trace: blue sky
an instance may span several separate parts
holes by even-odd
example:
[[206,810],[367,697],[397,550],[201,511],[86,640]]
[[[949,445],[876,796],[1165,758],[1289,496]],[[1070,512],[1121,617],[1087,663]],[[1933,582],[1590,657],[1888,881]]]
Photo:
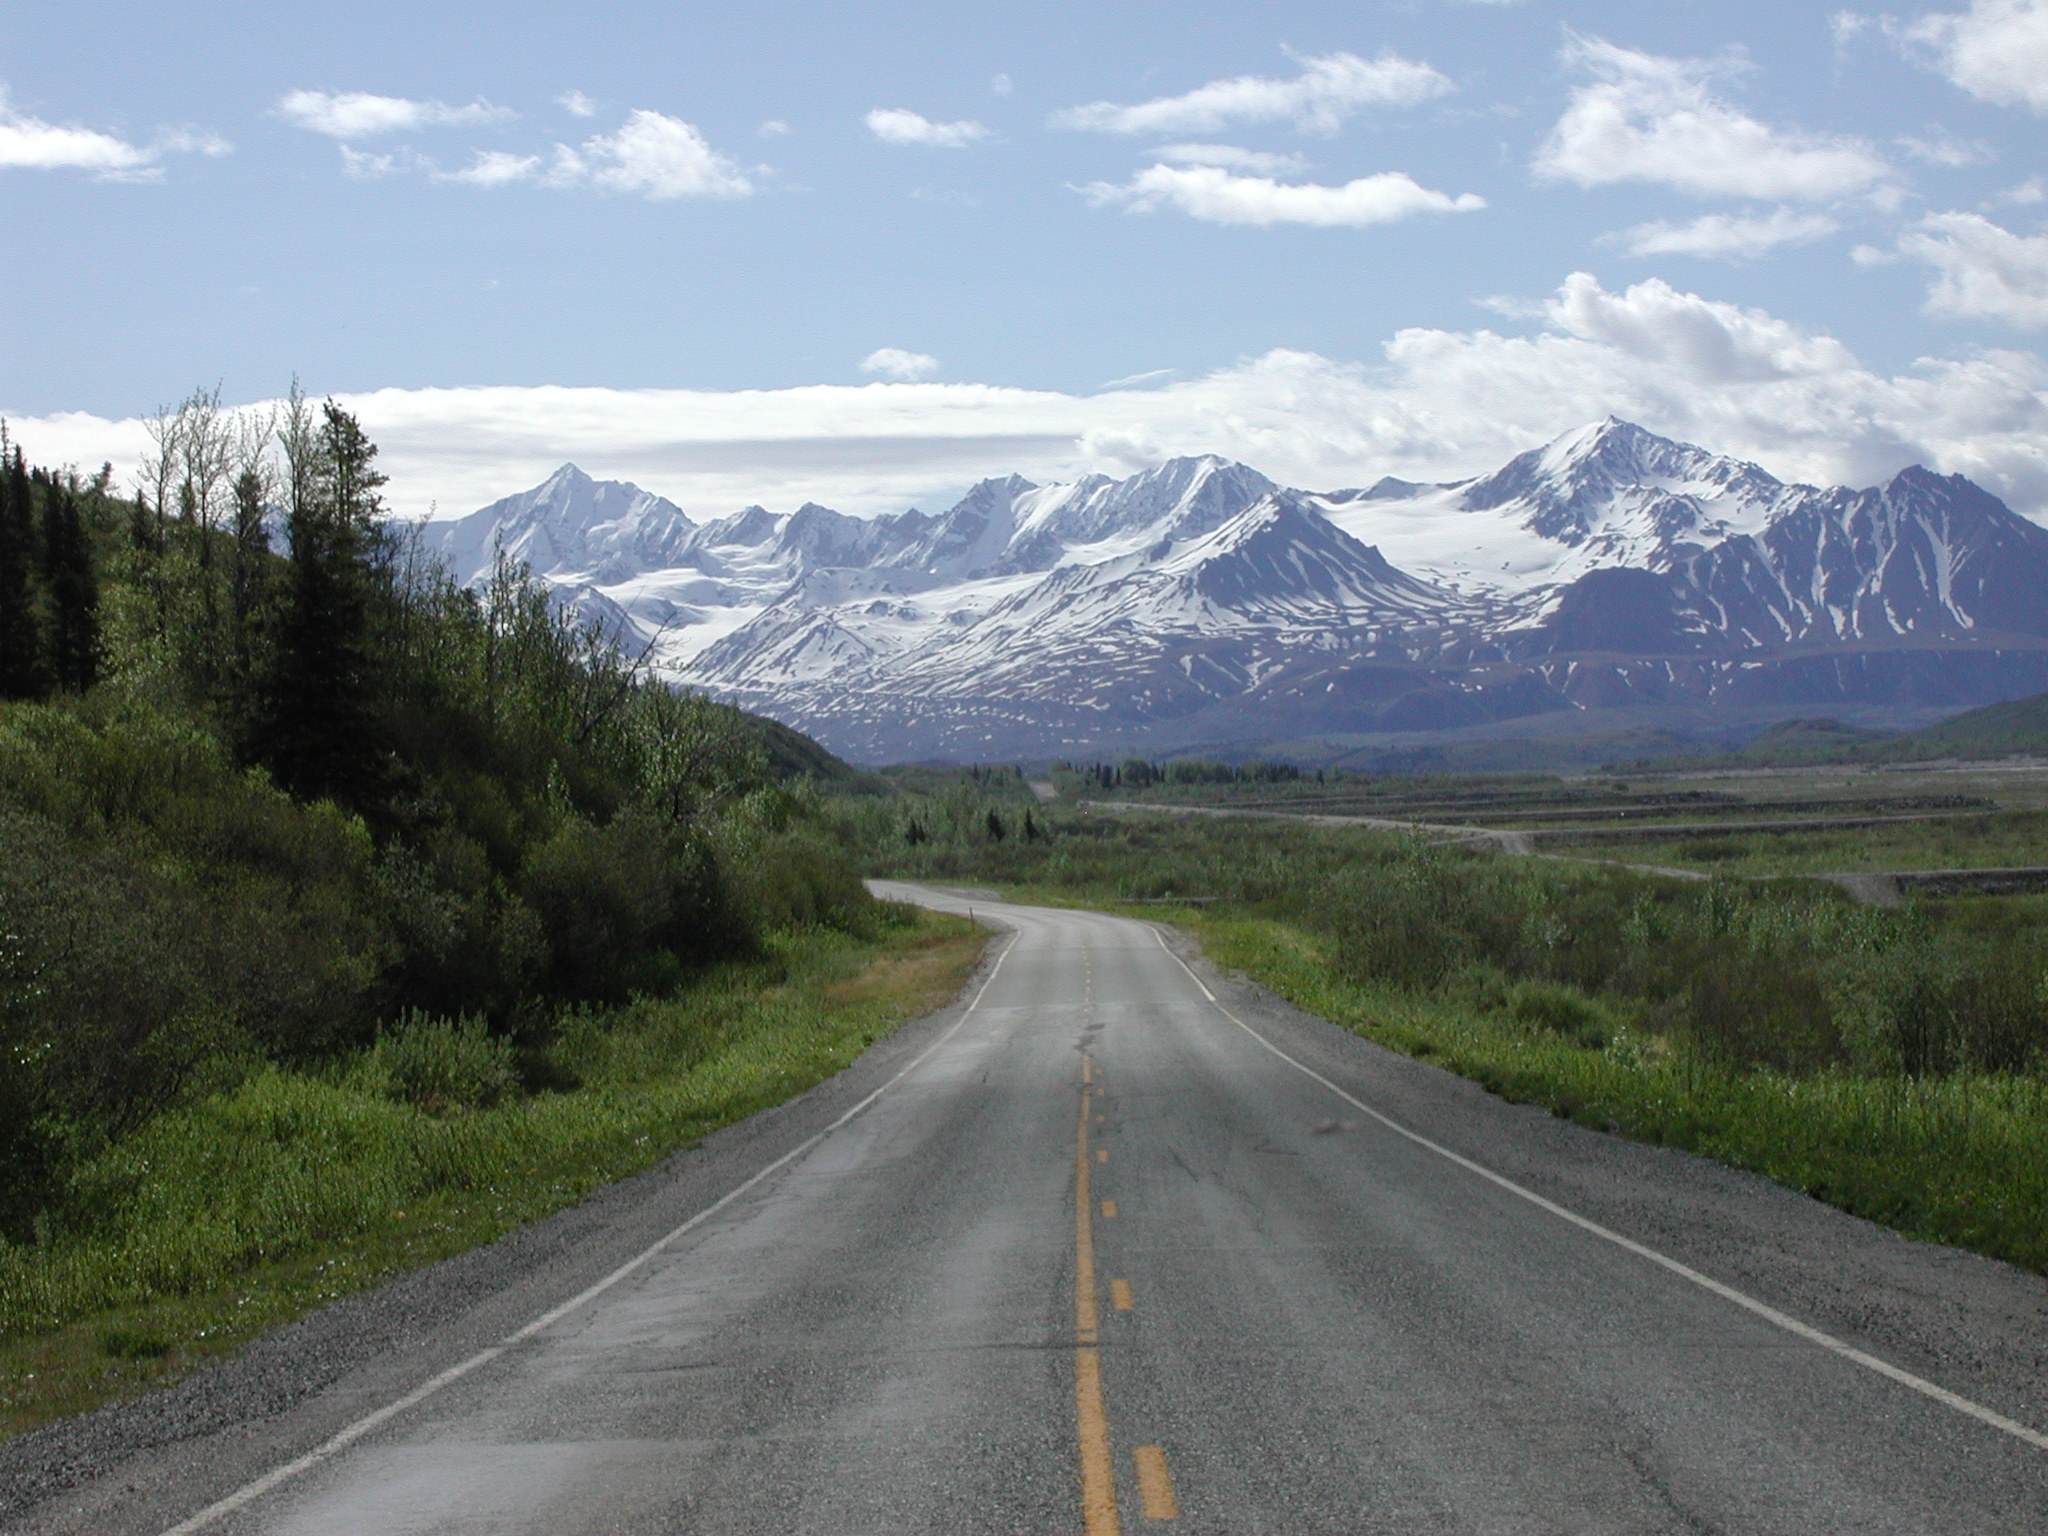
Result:
[[133,452],[136,415],[218,381],[231,402],[275,396],[291,377],[350,398],[386,447],[399,506],[459,510],[531,482],[564,456],[675,496],[693,513],[814,496],[858,511],[933,499],[981,473],[1067,474],[1211,448],[1323,487],[1382,473],[1463,474],[1609,409],[1804,478],[1873,478],[1916,458],[1977,475],[2032,512],[2048,512],[2047,235],[2048,0],[1960,0],[1890,13],[1793,3],[1416,0],[1375,4],[954,4],[150,5],[8,4],[0,69],[0,406],[31,451],[88,462]]

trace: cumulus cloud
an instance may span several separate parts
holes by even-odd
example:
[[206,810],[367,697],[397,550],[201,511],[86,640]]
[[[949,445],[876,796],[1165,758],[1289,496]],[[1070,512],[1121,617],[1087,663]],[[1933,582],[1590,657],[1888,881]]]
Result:
[[899,381],[912,381],[926,379],[939,368],[939,359],[930,355],[892,347],[875,349],[860,364],[862,371]]
[[1936,69],[1959,88],[1983,100],[2048,114],[2048,0],[1975,0],[1966,11],[1931,14],[1900,29],[1899,35],[1918,51],[1922,51]]
[[1342,52],[1298,59],[1302,72],[1293,79],[1246,76],[1210,82],[1182,95],[1160,98],[1133,105],[1099,102],[1057,112],[1051,120],[1055,127],[1133,134],[1212,133],[1233,123],[1283,121],[1305,132],[1334,133],[1346,119],[1365,107],[1412,105],[1452,90],[1452,83],[1432,66],[1385,51],[1373,60]]
[[754,185],[736,164],[714,151],[694,124],[648,109],[635,110],[616,133],[595,135],[576,148],[558,144],[544,181],[556,187],[584,186],[657,200],[691,197],[733,198],[751,194]]
[[1808,244],[1837,232],[1839,225],[1827,216],[1779,208],[1766,215],[1708,215],[1680,224],[1656,222],[1635,226],[1616,237],[1632,256],[1676,254],[1713,259],[1749,260],[1784,245]]
[[1338,186],[1282,183],[1266,176],[1242,176],[1213,164],[1177,166],[1159,164],[1146,168],[1126,184],[1094,183],[1080,189],[1097,206],[1120,206],[1133,213],[1172,208],[1204,222],[1234,225],[1297,224],[1326,227],[1364,227],[1397,221],[1418,213],[1474,211],[1486,207],[1484,199],[1470,193],[1453,196],[1421,186],[1405,173],[1388,172],[1362,177]]
[[1728,66],[1648,55],[1590,38],[1574,38],[1565,51],[1565,61],[1591,78],[1574,90],[1566,110],[1538,152],[1533,166],[1538,177],[1593,186],[1626,181],[1652,182],[1698,196],[1734,196],[1786,201],[1826,201],[1874,191],[1890,182],[1891,169],[1872,147],[1860,140],[1772,127],[1742,112],[1713,93],[1712,76]]
[[2026,329],[2048,325],[2048,236],[2020,236],[1975,213],[1953,212],[1928,216],[1901,236],[1898,249],[1905,255],[1932,265],[1938,271],[1925,306],[1930,314],[1955,318],[1995,320]]
[[1160,159],[1171,163],[1209,165],[1267,175],[1301,174],[1307,167],[1300,155],[1257,151],[1230,145],[1191,143],[1182,143],[1163,146],[1152,152]]
[[463,126],[503,120],[514,114],[480,100],[461,106],[360,92],[332,93],[297,89],[282,96],[274,106],[277,114],[296,126],[342,141],[347,141],[438,126]]
[[598,107],[593,99],[581,91],[573,89],[565,92],[557,98],[557,103],[572,115],[581,118],[588,118],[594,116]]
[[[668,495],[695,516],[723,515],[753,502],[790,509],[809,499],[865,515],[925,503],[981,476],[1017,472],[1042,481],[1139,467],[1173,454],[1216,452],[1251,463],[1286,483],[1313,488],[1368,485],[1384,474],[1433,481],[1477,474],[1568,428],[1615,413],[1663,433],[1756,460],[1785,479],[1869,485],[1914,462],[1970,476],[2034,516],[2048,516],[2048,368],[2031,352],[1987,350],[1889,375],[1866,368],[1842,343],[1772,316],[1648,280],[1617,292],[1576,273],[1543,303],[1522,334],[1416,327],[1395,333],[1370,364],[1279,350],[1195,379],[1081,395],[974,384],[900,383],[727,392],[544,387],[384,390],[343,398],[380,445],[393,505],[411,515],[463,511],[537,483],[566,460]],[[39,462],[135,467],[148,443],[141,423],[75,415],[20,418],[9,412],[10,430]]]
[[988,137],[990,130],[976,121],[935,122],[912,110],[900,108],[879,108],[867,112],[864,120],[869,131],[877,138],[892,145],[934,148],[962,148]]
[[162,178],[161,159],[169,153],[196,153],[214,157],[231,151],[227,140],[207,131],[185,128],[167,131],[149,144],[137,144],[112,134],[83,127],[54,124],[14,109],[5,86],[0,84],[0,169],[77,170],[88,172],[97,180],[124,181],[152,181]]

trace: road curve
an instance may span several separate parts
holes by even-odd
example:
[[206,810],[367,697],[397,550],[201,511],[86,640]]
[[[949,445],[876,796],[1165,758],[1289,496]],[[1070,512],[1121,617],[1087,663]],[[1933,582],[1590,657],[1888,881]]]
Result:
[[979,993],[831,1103],[806,1138],[754,1143],[754,1164],[690,1200],[673,1232],[531,1297],[455,1353],[376,1363],[280,1417],[318,1431],[228,1429],[154,1450],[31,1512],[20,1528],[53,1531],[712,1533],[1046,1532],[1933,1533],[2048,1531],[2048,1286],[1970,1255],[1915,1244],[1744,1175],[1520,1110],[1214,975],[1150,924],[896,885],[889,893],[975,914],[1008,933]]

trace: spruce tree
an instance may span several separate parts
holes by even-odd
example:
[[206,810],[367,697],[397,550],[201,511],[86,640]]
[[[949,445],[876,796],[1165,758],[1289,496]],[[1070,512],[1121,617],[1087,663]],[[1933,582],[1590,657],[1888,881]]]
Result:
[[36,537],[33,487],[18,445],[0,477],[0,697],[17,699],[42,697],[47,687],[42,628],[35,593]]
[[234,679],[238,687],[245,686],[253,671],[255,627],[270,550],[266,517],[266,485],[262,473],[250,466],[239,475],[234,486],[234,537],[231,579],[231,613]]
[[257,752],[285,788],[302,797],[331,797],[358,810],[371,807],[383,787],[383,760],[371,655],[371,607],[381,543],[377,489],[386,479],[373,468],[376,449],[350,415],[329,400],[312,451],[311,473],[295,479],[289,519],[289,561],[264,727]]
[[50,622],[47,647],[49,678],[59,690],[84,693],[97,682],[100,657],[98,621],[98,585],[91,546],[76,493],[70,486],[52,486],[46,501],[44,524],[44,573],[50,601]]

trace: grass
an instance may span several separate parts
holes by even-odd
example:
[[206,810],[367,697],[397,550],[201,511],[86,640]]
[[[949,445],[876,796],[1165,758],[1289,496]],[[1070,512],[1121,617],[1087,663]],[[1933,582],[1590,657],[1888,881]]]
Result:
[[170,1111],[81,1171],[61,1229],[34,1246],[0,1246],[0,1430],[11,1434],[169,1380],[328,1300],[489,1241],[833,1075],[885,1034],[953,997],[980,952],[985,935],[957,918],[918,912],[872,941],[821,929],[776,935],[762,960],[723,967],[676,997],[568,1020],[554,1055],[582,1086],[473,1111],[436,1114],[366,1089],[360,1071],[305,1075],[266,1069],[230,1092]]
[[1217,964],[1242,972],[1303,1008],[1409,1055],[1443,1066],[1513,1101],[1534,1103],[1594,1128],[1692,1151],[1753,1172],[1915,1237],[1971,1249],[2044,1274],[2048,1265],[2048,1081],[2037,1075],[1967,1074],[1919,1078],[1731,1071],[1668,1048],[1661,1040],[1619,1029],[1602,1045],[1582,1044],[1554,1030],[1488,1017],[1469,1003],[1348,982],[1332,966],[1325,940],[1273,920],[1195,913],[1177,917]]
[[1707,868],[1735,876],[2025,867],[2048,864],[2048,816],[2028,811],[2007,811],[1940,821],[1914,822],[1840,831],[1773,834],[1693,834],[1668,841],[1619,843],[1605,848],[1582,846],[1554,850],[1570,854],[1611,858],[1644,864]]

